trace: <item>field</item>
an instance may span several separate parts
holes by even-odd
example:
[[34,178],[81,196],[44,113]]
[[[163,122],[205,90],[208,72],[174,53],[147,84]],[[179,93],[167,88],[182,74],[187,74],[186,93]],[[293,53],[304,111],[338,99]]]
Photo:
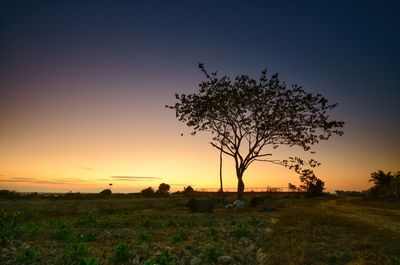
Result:
[[[0,199],[0,223],[1,241],[0,264],[183,264],[352,264],[400,264],[400,207],[398,203],[368,201],[355,197],[326,196],[321,198],[306,198],[298,194],[258,194],[264,197],[264,203],[258,207],[241,209],[224,209],[221,203],[217,201],[214,213],[192,213],[184,206],[190,197],[180,195],[158,198],[142,198],[135,196],[123,196],[113,195],[107,198],[47,198],[40,196],[30,198],[8,199]],[[254,194],[246,194],[245,201],[249,201]],[[208,194],[217,200],[216,194]],[[234,199],[233,194],[229,200]]]

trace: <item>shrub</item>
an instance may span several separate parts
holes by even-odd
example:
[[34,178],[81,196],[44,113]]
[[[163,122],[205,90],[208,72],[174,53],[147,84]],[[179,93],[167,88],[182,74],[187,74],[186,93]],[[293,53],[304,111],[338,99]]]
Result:
[[129,246],[128,245],[119,243],[115,248],[113,254],[112,258],[113,262],[118,264],[128,262],[130,258],[132,255],[132,253]]
[[86,254],[86,249],[85,245],[81,242],[76,242],[67,245],[64,250],[64,253],[63,258],[64,264],[79,264],[81,260]]
[[148,187],[148,188],[141,190],[141,194],[146,197],[150,197],[154,195],[154,193],[155,193],[153,188],[152,187]]
[[4,245],[8,243],[13,240],[17,232],[17,231],[19,224],[19,219],[20,213],[16,212],[12,214],[2,209],[0,213],[0,245]]
[[166,250],[168,251],[164,251],[161,255],[154,259],[152,259],[146,262],[145,265],[155,265],[153,264],[162,265],[175,265],[174,260],[170,251]]
[[111,189],[105,189],[103,190],[99,193],[99,194],[103,196],[111,196],[112,192]]
[[210,263],[216,263],[218,262],[218,258],[221,254],[221,252],[218,248],[210,246],[211,247],[206,247],[204,250],[204,256],[206,260]]
[[193,193],[194,191],[194,189],[190,186],[186,187],[184,187],[183,193]]

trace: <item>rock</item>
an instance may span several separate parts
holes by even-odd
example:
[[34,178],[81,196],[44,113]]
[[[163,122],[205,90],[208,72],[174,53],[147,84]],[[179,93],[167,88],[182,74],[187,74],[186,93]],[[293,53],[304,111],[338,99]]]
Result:
[[214,208],[214,201],[211,199],[206,199],[200,200],[193,198],[191,198],[186,205],[191,211],[192,212],[213,212]]
[[198,257],[197,256],[193,257],[190,261],[190,265],[201,265],[202,263],[201,259]]
[[218,264],[232,264],[234,260],[233,257],[226,255],[218,257]]

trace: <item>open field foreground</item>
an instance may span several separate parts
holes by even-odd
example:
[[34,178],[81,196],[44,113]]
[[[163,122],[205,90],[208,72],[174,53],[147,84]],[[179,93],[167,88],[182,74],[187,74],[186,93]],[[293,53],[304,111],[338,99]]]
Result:
[[[0,264],[181,264],[347,264],[351,265],[372,264],[400,264],[400,205],[397,203],[365,201],[359,198],[329,196],[317,199],[303,198],[298,195],[265,195],[264,204],[253,208],[224,210],[221,203],[217,203],[214,213],[190,213],[185,205],[190,197],[174,196],[163,198],[119,198],[113,195],[105,199],[63,199],[53,200],[41,198],[20,199],[16,200],[2,199],[0,203],[1,213],[1,241]],[[245,201],[249,201],[251,195],[246,195]]]

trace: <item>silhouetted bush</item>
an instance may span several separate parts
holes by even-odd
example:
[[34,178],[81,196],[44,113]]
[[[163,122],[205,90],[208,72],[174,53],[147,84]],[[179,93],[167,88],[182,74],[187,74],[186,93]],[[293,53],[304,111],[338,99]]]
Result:
[[153,188],[152,187],[148,187],[148,188],[142,190],[141,193],[143,196],[148,197],[154,196],[155,192]]
[[252,207],[256,207],[262,205],[264,203],[264,199],[259,196],[254,196],[256,197],[252,197],[250,200],[249,206]]
[[214,202],[211,198],[200,200],[193,198],[191,198],[186,205],[190,210],[192,212],[213,212],[214,208]]
[[190,193],[194,192],[194,189],[190,186],[186,187],[184,187],[183,193]]
[[112,193],[111,189],[105,189],[103,190],[102,190],[99,194],[103,196],[110,196]]

